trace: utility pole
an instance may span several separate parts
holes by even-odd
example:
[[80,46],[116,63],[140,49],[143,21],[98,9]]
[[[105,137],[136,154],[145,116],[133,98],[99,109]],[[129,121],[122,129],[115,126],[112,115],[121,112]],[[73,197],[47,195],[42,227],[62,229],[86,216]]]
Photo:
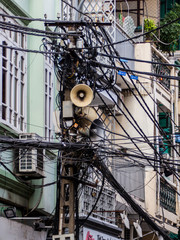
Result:
[[[80,27],[86,26],[87,22],[75,21],[65,21],[47,22],[46,20],[45,27],[59,27],[64,30],[66,27],[66,33],[71,32],[72,35],[65,39],[66,51],[59,45],[55,47],[57,52],[61,50],[62,57],[58,59],[58,64],[62,61],[63,70],[61,76],[59,95],[60,100],[59,103],[59,119],[61,135],[61,141],[68,140],[68,142],[77,144],[76,142],[76,138],[79,133],[76,129],[74,129],[75,137],[71,137],[70,128],[66,126],[72,121],[70,125],[72,127],[73,123],[76,119],[74,111],[75,108],[80,110],[81,113],[83,107],[86,107],[93,100],[93,91],[87,84],[83,82],[88,72],[82,73],[84,70],[84,59],[81,59],[76,52],[71,49],[68,44],[71,43],[71,46],[76,47],[76,43],[81,34],[76,30]],[[56,226],[56,233],[58,232],[57,239],[59,240],[61,237],[73,240],[74,239],[79,240],[78,206],[78,198],[77,194],[78,184],[78,170],[73,160],[74,152],[69,153],[68,158],[65,157],[67,151],[61,151],[61,165],[58,170],[60,175],[58,181],[60,181],[58,192],[59,194],[59,209],[55,209],[59,213],[58,220],[58,231]],[[108,26],[112,23],[102,23],[98,22],[93,25],[96,26]],[[94,128],[101,123],[96,122]],[[78,158],[78,154],[74,154]],[[52,239],[56,240],[56,238]]]
[[72,178],[74,174],[74,168],[72,162],[70,165],[69,163],[67,164],[63,159],[62,164],[61,182],[60,199],[60,213],[59,220],[60,218],[59,225],[59,235],[66,234],[74,234],[74,204],[75,206],[74,199],[74,185],[73,181],[68,179],[68,178]]
[[[94,50],[89,34],[86,35],[87,40],[81,32],[81,39],[84,45],[87,49],[76,48],[76,40],[79,38],[71,35],[71,40],[66,37],[62,46],[58,44],[60,57],[57,56],[57,61],[60,71],[59,75],[61,76],[60,83],[60,89],[59,93],[60,99],[60,108],[59,106],[60,116],[61,140],[65,142],[65,138],[70,143],[78,144],[76,140],[83,131],[86,136],[86,138],[93,143],[104,139],[103,123],[96,117],[92,118],[94,114],[86,114],[84,109],[92,102],[94,95],[94,91],[101,87],[96,80],[99,79],[101,84],[111,89],[111,85],[108,83],[112,81],[111,74],[108,79],[103,79],[106,75],[102,69],[102,75],[99,75],[96,64],[91,64],[96,58],[98,52]],[[78,207],[78,198],[77,193],[79,168],[77,166],[73,158],[78,159],[80,167],[81,165],[80,152],[84,151],[86,155],[90,154],[89,159],[95,159],[90,163],[99,170],[112,186],[149,225],[163,236],[165,240],[171,240],[164,232],[131,197],[119,183],[118,183],[102,160],[103,159],[98,158],[98,150],[92,146],[90,149],[84,149],[74,154],[72,150],[67,154],[66,150],[60,154],[62,154],[61,176],[59,216],[59,223],[58,236],[52,240],[73,240],[75,235],[76,240],[79,240]],[[109,23],[90,23],[89,27],[86,22],[70,22],[58,21],[54,23],[46,23],[47,26],[54,26],[69,30],[77,35],[77,31],[78,27],[82,27],[86,28],[86,33],[94,33],[97,41],[98,37],[96,31],[91,28],[104,25],[109,25]],[[73,128],[75,137],[74,138],[71,131]],[[74,127],[76,123],[78,127]],[[73,49],[74,46],[76,50]]]
[[[74,212],[75,206],[75,188],[74,186],[75,184],[73,180],[74,176],[75,167],[72,159],[71,158],[73,154],[70,154],[69,159],[66,159],[65,155],[67,154],[64,150],[61,154],[61,160],[62,167],[61,165],[60,188],[60,194],[59,217],[59,229],[58,233],[60,236],[64,236],[65,238],[73,240],[74,239],[75,231],[75,210]],[[69,133],[70,132],[65,129],[65,122],[68,121],[72,121],[72,120],[74,116],[73,106],[69,98],[69,91],[67,91],[61,84],[59,94],[61,94],[60,121],[59,119],[60,123],[62,139],[68,139],[69,142],[73,142],[73,140],[70,135]],[[76,239],[78,239],[79,235],[78,237],[76,233]],[[65,73],[66,75],[66,70]]]

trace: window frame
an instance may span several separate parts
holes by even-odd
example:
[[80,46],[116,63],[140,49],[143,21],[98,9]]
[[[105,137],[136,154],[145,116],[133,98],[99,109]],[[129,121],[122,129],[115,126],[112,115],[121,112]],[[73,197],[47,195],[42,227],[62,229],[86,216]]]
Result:
[[45,140],[50,141],[53,137],[53,111],[54,93],[54,68],[53,61],[51,60],[49,55],[46,55],[44,59],[44,132]]
[[[22,44],[21,33],[17,33],[17,42],[13,41],[15,33],[9,30],[1,31],[0,38],[0,43],[4,45],[4,44],[8,46],[5,48],[1,47],[0,52],[1,56],[0,61],[0,65],[3,66],[3,59],[5,59],[3,55],[3,49],[6,49],[6,57],[7,63],[6,70],[6,77],[5,82],[6,80],[5,95],[5,104],[2,100],[3,90],[2,91],[3,85],[1,80],[0,85],[0,122],[6,125],[19,133],[26,131],[27,126],[26,122],[27,122],[27,77],[26,69],[27,65],[27,53],[24,51],[19,51],[9,48],[8,47],[9,46],[16,48],[22,48],[22,46],[26,49],[27,44],[27,40],[25,35],[23,38],[24,43]],[[14,20],[6,18],[4,21],[13,23],[18,25],[18,23]],[[6,110],[4,117],[2,113],[3,108],[3,104]],[[21,97],[21,86],[22,88],[21,82],[23,85],[23,97]],[[0,72],[3,81],[2,73],[3,75],[3,67],[1,67]],[[21,67],[21,63],[22,57],[24,61],[23,64],[23,70]],[[22,73],[23,75],[23,84],[22,81]],[[24,101],[21,103],[22,99]],[[22,114],[21,109],[23,112]]]

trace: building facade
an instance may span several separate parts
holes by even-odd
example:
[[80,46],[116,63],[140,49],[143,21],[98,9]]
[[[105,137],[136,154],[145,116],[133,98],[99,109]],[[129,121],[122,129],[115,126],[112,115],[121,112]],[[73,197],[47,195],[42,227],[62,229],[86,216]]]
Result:
[[[1,128],[1,135],[6,136],[10,136],[16,139],[27,140],[43,140],[52,141],[55,135],[52,121],[53,113],[55,106],[56,83],[54,75],[53,61],[45,54],[44,47],[42,43],[44,33],[39,35],[35,30],[45,30],[44,21],[32,21],[33,18],[44,19],[45,13],[49,18],[56,19],[57,13],[60,7],[57,0],[52,3],[45,1],[1,1],[0,6],[1,22],[2,26],[0,35],[1,47],[1,56],[0,60],[1,68],[0,72],[1,79],[0,90],[1,112],[0,116]],[[56,184],[45,187],[45,185],[56,181],[56,154],[50,151],[43,149],[19,149],[15,147],[6,151],[2,150],[1,155],[1,164],[0,168],[1,174],[0,180],[1,184],[0,197],[1,207],[1,230],[3,238],[20,239],[46,239],[49,229],[44,229],[40,232],[35,230],[36,226],[43,220],[38,216],[42,216],[46,219],[52,218],[56,202]],[[16,220],[10,220],[5,217],[6,210],[14,209]],[[28,35],[27,28],[32,28],[32,32]],[[33,50],[27,53],[27,49]]]
[[[0,62],[1,66],[0,101],[1,99],[0,130],[2,135],[23,140],[33,139],[53,141],[55,136],[52,119],[54,110],[56,110],[55,100],[57,83],[55,79],[53,61],[48,53],[47,34],[37,30],[50,30],[44,27],[44,19],[54,20],[60,17],[63,21],[72,21],[85,20],[88,15],[95,21],[105,23],[111,21],[111,26],[106,27],[107,36],[102,42],[108,45],[108,38],[114,44],[111,51],[102,47],[98,61],[105,64],[113,64],[115,71],[105,71],[104,77],[108,76],[112,81],[116,80],[111,89],[105,90],[96,95],[91,105],[106,131],[99,132],[106,141],[102,143],[98,137],[99,149],[107,148],[104,158],[116,179],[124,189],[158,225],[166,230],[168,234],[177,235],[179,226],[179,186],[178,171],[179,147],[177,138],[179,122],[179,97],[177,77],[178,69],[171,65],[175,59],[169,59],[162,54],[153,43],[145,42],[142,36],[136,38],[138,34],[143,33],[143,19],[150,15],[158,22],[160,18],[160,8],[164,1],[146,1],[146,8],[143,1],[82,1],[78,3],[70,0],[67,5],[61,1],[39,0],[41,1],[0,0],[0,14],[2,30],[0,34],[1,54]],[[2,236],[22,239],[53,239],[47,235],[52,226],[57,194],[56,189],[57,153],[43,149],[20,149],[16,146],[9,150],[4,144],[1,152],[0,181],[1,223]],[[119,195],[107,184],[100,190],[103,180],[87,171],[87,185],[83,183],[79,188],[80,195],[78,204],[79,212],[79,220],[81,224],[79,235],[81,239],[116,239],[121,237],[127,240],[141,237],[149,239],[158,239],[158,234],[132,209],[132,205]],[[13,210],[17,218],[10,220],[5,217],[6,210]],[[107,59],[103,57],[104,53],[111,55],[116,54],[117,61],[110,61],[112,56]],[[120,150],[117,155],[108,157],[108,151],[114,153]],[[29,35],[26,27],[32,28]],[[78,14],[71,6],[78,8]],[[92,35],[93,44],[97,39]],[[50,218],[50,228],[46,227]],[[7,225],[12,227],[8,233]],[[82,164],[82,170],[88,167]],[[99,77],[99,71],[94,76]],[[52,238],[60,239],[58,235]]]

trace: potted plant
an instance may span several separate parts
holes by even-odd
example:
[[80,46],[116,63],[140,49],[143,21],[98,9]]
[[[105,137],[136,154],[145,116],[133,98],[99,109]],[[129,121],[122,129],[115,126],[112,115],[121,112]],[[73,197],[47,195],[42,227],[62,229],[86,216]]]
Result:
[[[147,18],[145,19],[144,20],[144,32],[146,33],[157,28],[157,27],[154,20],[152,19]],[[154,38],[154,37],[153,33],[155,34],[155,32],[152,33],[150,33],[146,34],[146,40],[150,41],[148,40],[153,40]]]

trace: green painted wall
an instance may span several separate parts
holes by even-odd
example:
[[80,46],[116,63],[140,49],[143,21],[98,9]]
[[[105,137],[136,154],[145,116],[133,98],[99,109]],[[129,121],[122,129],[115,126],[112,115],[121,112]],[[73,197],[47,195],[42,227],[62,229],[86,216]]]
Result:
[[[28,54],[28,105],[27,110],[28,128],[28,132],[35,132],[44,138],[44,90],[44,56],[41,54]],[[53,211],[55,204],[55,193],[56,187],[52,185],[51,187],[40,189],[35,190],[30,199],[29,204],[29,209],[33,208],[37,205],[39,210],[43,212],[47,212],[51,213]],[[44,19],[44,15],[46,12],[48,19],[56,19],[56,1],[42,0],[30,0],[28,8],[29,8],[29,15],[33,18],[40,18]],[[44,184],[55,181],[56,166],[50,162],[46,161],[45,168],[45,174],[46,178],[42,180],[35,180],[34,183],[37,184]],[[28,39],[28,49],[39,50],[42,43],[42,37],[30,36]],[[36,21],[29,23],[29,27],[45,30],[43,22]]]
[[[44,136],[44,56],[41,54],[28,54],[28,106],[27,108],[28,112],[27,117],[28,121],[28,132],[37,132],[40,136]],[[48,19],[56,19],[57,12],[60,12],[60,1],[42,0],[31,0],[28,7],[29,11],[29,15],[33,18],[40,18],[44,19],[44,14],[46,13]],[[42,37],[29,36],[28,39],[28,49],[39,50],[42,43]],[[29,27],[45,30],[43,22],[34,21],[29,24]]]
[[[28,83],[27,88],[27,132],[36,133],[44,138],[44,56],[41,54],[28,53],[27,74]],[[44,212],[51,213],[55,206],[56,196],[56,186],[54,185],[42,189],[43,193],[41,197],[41,189],[33,191],[28,195],[26,194],[22,196],[21,191],[23,191],[23,186],[17,182],[15,178],[11,176],[9,172],[3,168],[0,168],[0,174],[1,178],[0,185],[0,198],[1,196],[8,201],[17,203],[17,204],[25,207],[26,205],[29,209],[36,208]],[[32,18],[44,18],[44,14],[47,14],[48,19],[56,19],[57,12],[60,12],[60,0],[16,0],[12,1],[10,0],[6,0],[10,3],[17,4],[16,9],[20,6],[22,13],[23,11],[26,13]],[[56,165],[54,160],[45,160],[45,176],[44,180],[33,180],[33,184],[46,184],[55,181],[56,177]],[[27,49],[38,50],[42,42],[42,37],[32,36],[27,36]],[[33,21],[27,26],[36,29],[44,29],[44,23],[39,21]],[[6,161],[7,157],[12,160],[7,166],[9,169],[13,170],[13,157],[11,152],[2,156]],[[16,185],[16,189],[11,192],[11,188]],[[29,189],[25,189],[25,193]]]
[[[43,130],[44,122],[44,62],[43,55],[39,54],[35,54],[31,53],[32,54],[28,54],[28,93],[27,91],[28,97],[27,116],[28,128],[28,132],[35,132],[41,136],[44,136],[44,128]],[[29,2],[29,13],[32,17],[33,18],[43,18],[42,10],[43,6],[43,0],[37,0],[39,1],[32,0],[30,1]],[[42,42],[41,43],[42,37],[30,36],[28,38],[28,48],[34,50],[39,50],[39,48]],[[28,26],[32,28],[43,29],[43,22],[32,21]]]
[[28,1],[26,0],[14,0],[14,2],[18,4],[21,8],[27,12],[29,11],[28,8]]

